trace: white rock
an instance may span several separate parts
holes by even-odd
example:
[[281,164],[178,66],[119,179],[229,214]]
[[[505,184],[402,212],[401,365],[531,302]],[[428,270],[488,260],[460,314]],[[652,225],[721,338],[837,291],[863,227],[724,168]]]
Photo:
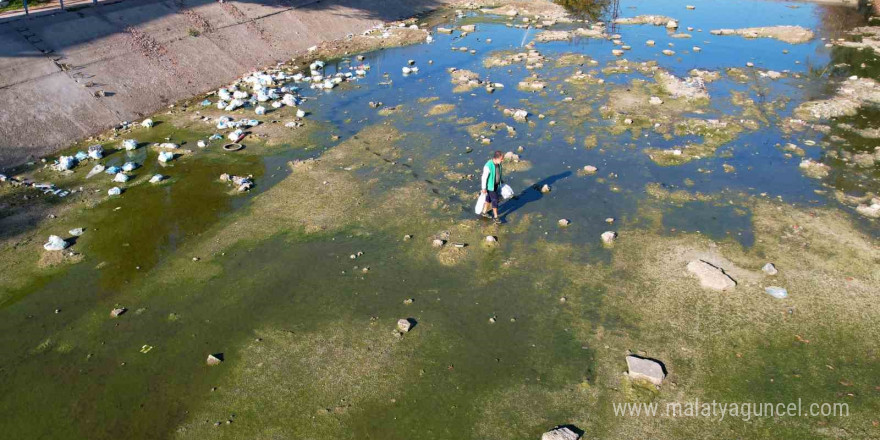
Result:
[[707,288],[721,291],[733,289],[737,283],[720,268],[702,260],[693,260],[687,264],[687,270],[697,276],[700,281],[701,286]]
[[610,231],[606,231],[601,234],[601,239],[604,244],[609,245],[613,244],[613,243],[617,236],[616,232]]
[[442,247],[445,243],[445,241],[440,239],[434,239],[432,242],[432,246],[436,248]]
[[678,22],[674,20],[669,20],[666,25],[666,28],[669,29],[677,29],[678,27]]
[[570,220],[566,219],[560,219],[558,222],[559,226],[565,227],[570,225]]
[[214,366],[218,365],[223,362],[221,358],[213,354],[209,354],[206,360],[206,364],[210,366]]
[[587,165],[583,167],[583,169],[584,173],[589,174],[595,174],[597,171],[597,167],[591,165]]
[[497,243],[497,238],[494,236],[489,235],[485,237],[485,242],[488,244],[493,244]]
[[156,183],[160,182],[166,178],[163,175],[159,174],[155,174],[150,178],[149,183]]
[[116,174],[113,180],[115,182],[120,183],[124,183],[128,181],[130,179],[129,176],[121,172]]
[[632,355],[628,355],[626,359],[628,370],[628,375],[634,379],[643,379],[648,381],[655,385],[661,385],[666,375],[662,364],[658,361],[652,359],[644,358]]
[[774,264],[768,262],[763,266],[762,271],[765,273],[769,275],[775,275],[779,272],[778,271]]
[[399,319],[397,322],[397,327],[400,332],[407,333],[412,328],[412,324],[410,320],[408,319],[402,318],[404,319]]
[[168,151],[163,151],[159,153],[158,157],[158,161],[162,163],[166,163],[174,159],[174,155],[172,152]]
[[297,110],[296,115],[298,118],[302,118],[306,116],[306,115],[305,111],[301,110]]
[[541,187],[540,191],[543,193],[547,193],[551,192],[551,188],[549,185],[545,184]]
[[125,139],[122,144],[124,149],[127,150],[134,150],[138,147],[138,142],[136,140],[130,139]]
[[70,230],[69,231],[70,235],[75,236],[81,236],[84,232],[84,228],[75,228]]
[[139,124],[143,127],[147,128],[151,128],[154,126],[154,122],[153,120],[148,118],[141,122],[143,123]]
[[653,96],[649,98],[649,103],[653,105],[659,105],[663,104],[663,101],[659,97]]
[[120,195],[122,191],[121,189],[117,187],[114,187],[108,190],[108,195],[112,196],[119,195]]
[[60,237],[55,235],[50,235],[48,240],[43,246],[45,250],[50,251],[59,251],[64,249],[68,247],[69,243],[64,240]]
[[547,432],[542,435],[541,440],[578,440],[581,436],[567,427],[559,427]]
[[769,286],[765,288],[765,292],[775,298],[780,299],[785,299],[788,295],[787,290],[784,288],[776,286]]

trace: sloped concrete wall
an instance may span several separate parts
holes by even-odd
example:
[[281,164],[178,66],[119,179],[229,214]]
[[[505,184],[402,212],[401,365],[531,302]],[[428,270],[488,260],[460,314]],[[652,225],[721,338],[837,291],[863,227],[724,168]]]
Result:
[[[163,108],[169,104],[221,86],[250,71],[287,59],[322,41],[343,38],[350,33],[359,33],[379,23],[404,18],[443,6],[447,0],[239,0],[222,2],[207,0],[126,0],[121,2],[4,23],[0,23],[0,169],[16,165],[54,151],[127,120],[132,121]],[[95,97],[96,90],[106,91],[106,97]]]

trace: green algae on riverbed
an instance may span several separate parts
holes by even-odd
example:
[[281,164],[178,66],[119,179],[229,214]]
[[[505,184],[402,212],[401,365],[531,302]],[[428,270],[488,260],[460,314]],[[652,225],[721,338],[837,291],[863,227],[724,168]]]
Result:
[[[590,438],[644,437],[683,438],[869,438],[876,435],[878,289],[876,226],[839,208],[835,200],[852,196],[817,192],[837,181],[804,179],[786,142],[801,146],[805,157],[826,161],[852,182],[874,185],[873,168],[846,165],[866,148],[835,128],[833,133],[856,147],[831,153],[841,142],[816,131],[777,132],[778,124],[805,98],[792,92],[812,80],[791,75],[778,83],[738,81],[720,77],[711,82],[708,101],[672,97],[640,42],[643,37],[666,43],[663,27],[620,29],[634,61],[629,72],[589,70],[594,63],[608,66],[612,41],[541,43],[540,92],[519,91],[516,85],[537,73],[522,60],[489,68],[482,55],[508,60],[533,36],[515,20],[469,12],[453,24],[477,23],[477,32],[435,35],[435,43],[365,55],[374,71],[359,82],[307,95],[305,126],[288,130],[294,109],[269,112],[239,153],[193,147],[215,129],[201,119],[227,113],[193,106],[153,117],[159,125],[126,133],[144,142],[172,141],[194,150],[161,169],[151,148],[138,151],[145,166],[121,198],[107,198],[108,175],[82,181],[90,163],[68,176],[41,169],[36,174],[64,185],[85,185],[84,196],[73,201],[39,197],[33,225],[4,236],[2,287],[15,286],[0,307],[0,349],[10,360],[3,367],[2,429],[14,438],[89,438],[535,438],[556,425],[574,424]],[[681,403],[694,400],[728,402],[836,402],[848,404],[849,417],[723,419],[622,417],[614,413],[614,402]],[[495,149],[521,156],[505,164],[505,175],[518,197],[502,205],[503,226],[472,218],[480,167]],[[719,72],[755,41],[726,38],[731,47],[706,45],[702,60],[663,58],[655,64],[684,79],[695,66]],[[48,269],[34,264],[43,255],[40,239],[80,226],[87,229],[72,248],[82,260]],[[695,258],[717,263],[739,283],[733,291],[706,291],[684,268]],[[659,389],[624,376],[628,353],[663,360],[669,374]],[[644,153],[690,143],[706,149],[673,166],[661,166]],[[256,188],[240,195],[216,179],[222,172],[255,175]],[[482,87],[450,81],[449,67],[465,70]],[[676,2],[653,11],[684,20],[689,11]],[[141,181],[156,170],[173,178],[158,187]],[[22,190],[0,185],[0,203],[19,198]],[[791,296],[777,300],[764,292],[765,286],[785,286]],[[507,108],[525,108],[530,113],[523,123],[503,115]],[[811,22],[802,13],[771,3],[758,5]],[[854,129],[869,130],[873,117],[846,119]],[[820,45],[807,45],[790,55],[822,54]],[[421,72],[406,76],[396,73],[413,59]],[[786,60],[753,53],[779,71]],[[396,331],[402,317],[416,324],[407,334]],[[604,230],[618,233],[610,247],[599,240]],[[233,111],[235,118],[254,117],[251,108]],[[760,270],[769,261],[780,270],[775,276]],[[464,45],[477,49],[477,55],[448,49]],[[206,365],[209,353],[223,358],[219,365]],[[651,96],[661,97],[663,105],[645,107]],[[125,152],[113,152],[106,161],[120,161]],[[481,91],[491,81],[508,87]],[[109,312],[121,306],[127,311],[114,319]],[[739,3],[719,2],[717,8],[739,7]]]

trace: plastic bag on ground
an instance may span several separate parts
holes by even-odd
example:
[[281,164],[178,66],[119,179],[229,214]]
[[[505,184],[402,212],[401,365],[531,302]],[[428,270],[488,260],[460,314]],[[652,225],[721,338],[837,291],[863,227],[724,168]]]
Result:
[[509,185],[505,184],[501,187],[501,193],[502,197],[506,200],[512,198],[514,195],[514,191]]
[[481,193],[479,197],[475,206],[474,210],[476,215],[482,214],[485,204],[487,195],[482,193]]

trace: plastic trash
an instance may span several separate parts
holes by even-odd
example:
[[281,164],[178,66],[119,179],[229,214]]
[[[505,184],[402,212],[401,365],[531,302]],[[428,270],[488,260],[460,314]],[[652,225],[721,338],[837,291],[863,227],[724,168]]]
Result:
[[60,237],[55,235],[51,235],[48,240],[43,246],[45,250],[50,251],[59,251],[64,249],[68,247],[69,243],[64,240]]
[[82,151],[78,151],[74,156],[75,159],[79,162],[86,161],[89,157],[87,153]]
[[138,145],[138,141],[131,139],[125,139],[122,144],[125,150],[133,150],[137,149]]
[[204,148],[208,145],[207,144],[204,140],[201,140],[197,141],[197,146],[200,148]]
[[122,166],[122,170],[128,172],[132,171],[137,168],[138,168],[138,164],[134,162],[127,162]]
[[260,123],[260,121],[255,119],[251,119],[247,121],[246,125],[250,127],[254,127],[259,125]]
[[172,152],[168,151],[163,151],[159,153],[158,157],[158,161],[162,163],[166,163],[174,159],[174,155]]
[[224,101],[228,101],[232,99],[232,97],[229,91],[226,88],[222,88],[218,90],[217,94],[220,99]]
[[475,214],[482,214],[486,201],[487,195],[482,193],[481,193],[474,208]]
[[226,101],[222,100],[221,100],[216,103],[216,108],[222,110],[226,108],[228,104]]
[[276,101],[271,104],[272,108],[277,109],[282,107],[283,105],[283,103],[278,101]]
[[298,118],[302,118],[306,116],[306,112],[302,110],[297,110],[296,115]]
[[71,156],[61,156],[59,158],[57,168],[62,171],[71,169],[77,164],[77,160]]
[[160,174],[155,174],[150,178],[149,183],[155,184],[156,183],[160,182],[165,179],[165,176],[164,176]]
[[154,126],[154,122],[153,120],[148,118],[148,119],[143,120],[140,125],[145,128],[151,128]]
[[123,192],[122,191],[121,189],[117,187],[114,187],[109,190],[108,191],[108,195],[111,196],[119,195]]
[[244,131],[241,129],[237,129],[228,135],[228,139],[234,143],[236,143],[240,141],[245,135]]
[[262,106],[257,106],[255,109],[255,114],[260,115],[265,115],[266,111],[266,108]]
[[297,100],[295,96],[291,94],[285,94],[282,98],[282,103],[287,106],[296,106],[297,104]]
[[75,228],[70,230],[69,231],[70,235],[75,236],[81,236],[84,232],[84,228]]
[[88,147],[88,156],[93,159],[98,160],[96,159],[101,159],[103,157],[103,153],[104,151],[102,146],[100,145],[93,145]]
[[103,172],[104,172],[105,168],[103,165],[97,163],[87,175],[86,177],[87,179],[92,177]]
[[765,288],[765,292],[775,298],[780,299],[785,299],[788,295],[787,290],[784,288],[776,286],[770,286]]
[[204,107],[210,106],[212,103],[209,99],[205,99],[199,104]]
[[505,184],[501,187],[501,193],[502,197],[506,200],[512,198],[514,195],[514,191],[509,185]]
[[116,174],[113,180],[114,182],[123,183],[127,182],[130,178],[129,176],[121,172]]

